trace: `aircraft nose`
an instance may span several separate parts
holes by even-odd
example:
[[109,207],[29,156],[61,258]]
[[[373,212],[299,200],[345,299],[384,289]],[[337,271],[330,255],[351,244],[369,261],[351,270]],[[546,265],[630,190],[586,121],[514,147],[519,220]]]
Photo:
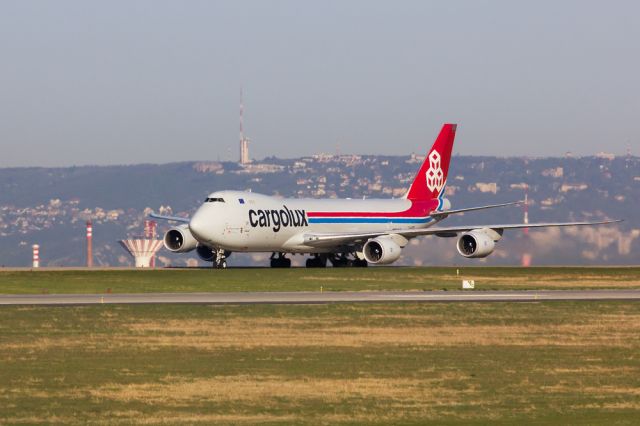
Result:
[[191,219],[189,223],[189,228],[192,234],[197,240],[202,241],[207,240],[207,223],[206,216],[202,210],[198,210]]

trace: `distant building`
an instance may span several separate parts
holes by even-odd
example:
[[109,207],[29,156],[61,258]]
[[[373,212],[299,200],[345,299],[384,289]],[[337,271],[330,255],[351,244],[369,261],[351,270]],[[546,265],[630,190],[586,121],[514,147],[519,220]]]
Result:
[[473,192],[477,190],[483,193],[491,193],[496,194],[499,188],[498,187],[496,182],[491,182],[487,183],[481,182],[477,182],[474,186],[470,188],[470,191]]
[[561,178],[562,178],[564,173],[563,167],[558,167],[554,168],[546,169],[542,171],[542,175],[546,177]]
[[224,174],[224,167],[221,163],[217,162],[198,162],[193,165],[193,169],[201,173],[207,173]]
[[461,189],[457,186],[449,185],[447,185],[445,191],[445,195],[448,196],[454,196],[459,189]]
[[580,184],[563,184],[560,189],[560,192],[567,193],[565,192],[574,191],[582,191],[587,189],[589,185],[582,183]]
[[597,159],[598,158],[610,160],[614,160],[615,159],[615,155],[612,153],[600,152],[596,154]]
[[284,166],[275,164],[269,164],[265,163],[257,164],[252,164],[249,162],[243,169],[232,172],[238,174],[252,174],[271,173],[275,173],[282,172],[285,168]]

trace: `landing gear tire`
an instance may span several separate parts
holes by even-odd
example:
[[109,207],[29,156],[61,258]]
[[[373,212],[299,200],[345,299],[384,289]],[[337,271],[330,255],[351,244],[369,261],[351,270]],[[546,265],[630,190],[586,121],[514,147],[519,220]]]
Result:
[[284,254],[279,252],[276,256],[276,252],[271,255],[270,264],[271,268],[290,268],[291,266],[291,259],[286,258]]
[[352,265],[354,267],[368,267],[368,263],[366,260],[362,259],[354,259]]
[[308,258],[306,261],[306,267],[309,268],[322,268],[326,267],[326,261],[327,261],[326,257],[320,256],[313,256],[315,257]]
[[286,258],[282,258],[284,259],[272,259],[270,262],[270,266],[273,268],[290,268],[291,266],[291,260]]
[[217,269],[225,269],[227,268],[227,264],[226,260],[222,260],[220,261],[216,261],[216,265],[215,265]]
[[352,260],[348,258],[344,255],[337,256],[333,255],[335,256],[330,256],[329,259],[334,267],[349,267],[353,266],[353,260]]

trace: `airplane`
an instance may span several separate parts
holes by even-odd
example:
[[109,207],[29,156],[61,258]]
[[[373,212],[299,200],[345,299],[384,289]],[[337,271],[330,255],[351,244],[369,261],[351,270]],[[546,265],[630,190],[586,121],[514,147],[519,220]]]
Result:
[[270,267],[291,267],[291,260],[286,254],[307,254],[306,267],[326,267],[328,261],[335,267],[379,265],[387,265],[399,260],[403,249],[411,239],[422,236],[457,237],[456,250],[464,258],[484,258],[492,253],[505,230],[531,228],[601,225],[620,221],[500,224],[444,227],[436,225],[451,215],[520,204],[522,201],[457,209],[452,209],[450,201],[444,196],[457,124],[444,124],[439,134],[404,197],[395,199],[285,199],[251,192],[233,191],[212,192],[191,218],[158,215],[152,212],[151,217],[182,223],[168,230],[164,236],[164,245],[170,252],[183,253],[195,250],[200,258],[218,268],[226,268],[229,255],[234,252],[271,252]]

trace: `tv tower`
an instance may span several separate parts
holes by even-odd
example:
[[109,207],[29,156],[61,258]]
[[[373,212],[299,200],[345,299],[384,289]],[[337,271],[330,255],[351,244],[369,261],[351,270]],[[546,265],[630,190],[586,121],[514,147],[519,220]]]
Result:
[[244,108],[243,103],[243,91],[241,88],[240,95],[240,139],[240,164],[247,164],[250,162],[249,157],[249,139],[245,137],[243,129],[243,112]]

